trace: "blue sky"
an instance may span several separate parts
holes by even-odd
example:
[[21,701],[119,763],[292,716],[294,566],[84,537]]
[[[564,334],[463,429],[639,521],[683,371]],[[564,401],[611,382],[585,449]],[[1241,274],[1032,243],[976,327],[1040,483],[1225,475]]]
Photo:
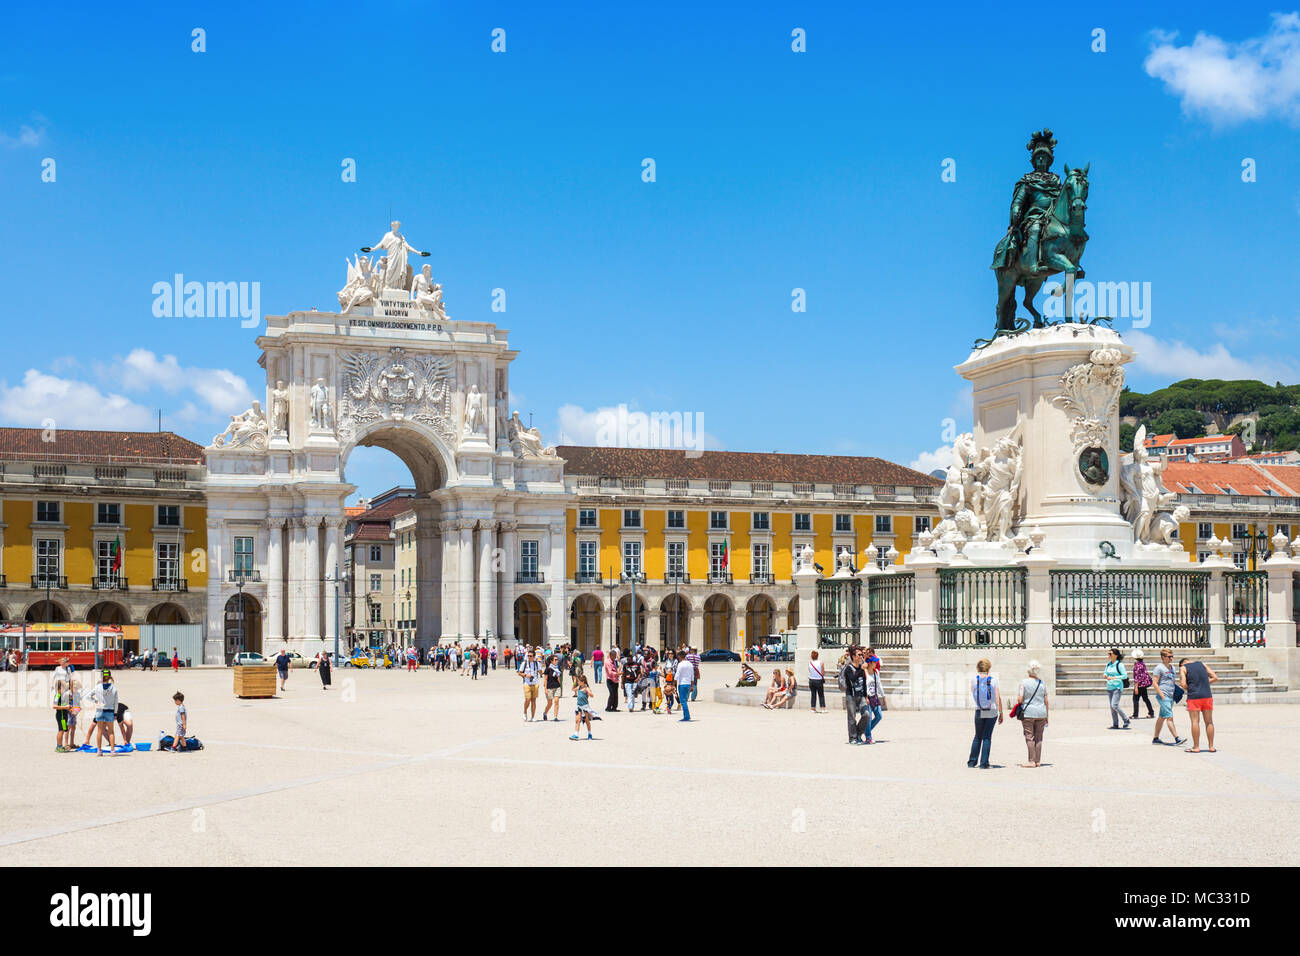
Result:
[[[944,419],[969,427],[969,396],[952,369],[992,324],[994,281],[988,267],[1033,130],[1050,125],[1059,140],[1056,168],[1090,162],[1088,278],[1151,284],[1150,326],[1115,323],[1140,350],[1129,384],[1147,390],[1187,376],[1300,380],[1296,267],[1300,221],[1300,17],[1253,4],[1056,5],[1036,12],[1031,30],[979,7],[735,3],[711,5],[357,4],[53,5],[9,10],[0,69],[0,235],[7,260],[6,349],[0,360],[0,422],[29,426],[50,415],[65,427],[151,428],[161,407],[165,426],[204,443],[261,388],[255,335],[235,319],[155,318],[152,285],[182,272],[188,280],[260,282],[262,313],[333,307],[346,256],[383,235],[391,210],[415,245],[426,249],[452,318],[494,320],[511,331],[515,404],[549,439],[591,440],[594,415],[607,407],[702,413],[711,440],[728,449],[867,454],[926,465],[943,442]],[[354,456],[348,477],[369,493],[406,478],[397,459],[378,451]],[[506,314],[491,312],[492,289],[506,289]],[[341,181],[343,158],[356,159],[357,182]],[[792,289],[805,289],[807,312],[791,312]],[[806,30],[807,52],[791,51],[792,29]],[[191,51],[193,28],[206,30],[206,52]],[[506,53],[489,49],[496,27],[506,30]],[[642,182],[643,158],[655,159],[656,182]],[[942,182],[943,160],[956,160],[956,182]],[[41,181],[44,159],[55,160],[55,182]],[[1254,160],[1255,182],[1242,182],[1243,160]],[[1093,52],[1095,29],[1105,30],[1105,52]]]

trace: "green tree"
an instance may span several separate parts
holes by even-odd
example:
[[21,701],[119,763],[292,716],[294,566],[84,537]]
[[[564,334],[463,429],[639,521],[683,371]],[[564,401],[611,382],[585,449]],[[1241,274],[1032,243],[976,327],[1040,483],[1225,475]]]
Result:
[[1133,446],[1133,441],[1136,430],[1135,426],[1125,423],[1121,423],[1119,431],[1119,446],[1121,451],[1129,451]]
[[1163,412],[1156,416],[1151,426],[1155,434],[1173,433],[1179,438],[1191,438],[1200,437],[1205,434],[1205,423],[1203,415],[1199,412],[1185,408],[1177,408]]

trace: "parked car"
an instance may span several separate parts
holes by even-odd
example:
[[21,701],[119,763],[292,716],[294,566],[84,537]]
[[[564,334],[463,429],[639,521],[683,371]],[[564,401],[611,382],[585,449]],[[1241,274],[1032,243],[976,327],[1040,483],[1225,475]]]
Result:
[[260,665],[272,663],[261,654],[256,652],[241,652],[236,654],[232,662],[232,666],[249,665]]
[[725,649],[716,648],[703,652],[700,656],[702,662],[740,662],[741,658],[739,654]]
[[[290,662],[290,668],[304,668],[310,666],[314,666],[314,664],[298,652],[292,651],[287,652]],[[270,660],[274,663],[274,657]]]
[[[331,666],[336,667],[341,667],[350,662],[348,658],[341,654],[329,654]],[[309,664],[310,669],[315,669],[318,665],[318,659],[312,658]]]

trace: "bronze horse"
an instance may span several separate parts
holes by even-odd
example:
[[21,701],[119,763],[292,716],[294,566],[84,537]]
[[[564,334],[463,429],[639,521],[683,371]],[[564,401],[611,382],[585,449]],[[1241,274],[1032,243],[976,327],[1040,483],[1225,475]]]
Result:
[[1020,254],[1013,264],[996,270],[998,297],[996,309],[997,332],[1012,332],[1027,328],[1028,324],[1016,318],[1015,290],[1018,285],[1024,288],[1023,304],[1032,315],[1034,328],[1044,328],[1042,316],[1034,307],[1033,300],[1046,279],[1057,272],[1074,273],[1076,279],[1084,279],[1085,271],[1078,266],[1088,238],[1084,225],[1088,186],[1088,164],[1081,168],[1064,167],[1066,175],[1050,215],[1044,223],[1040,239],[1042,266],[1024,263]]

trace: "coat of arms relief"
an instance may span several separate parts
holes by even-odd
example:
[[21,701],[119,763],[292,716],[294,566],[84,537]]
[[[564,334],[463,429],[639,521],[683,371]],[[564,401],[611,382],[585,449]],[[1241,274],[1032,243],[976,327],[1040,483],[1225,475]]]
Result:
[[451,447],[457,446],[458,433],[452,422],[451,397],[455,387],[455,362],[451,356],[408,354],[403,348],[394,348],[387,352],[355,352],[344,355],[340,364],[342,379],[340,390],[339,437],[344,442],[352,440],[357,431],[379,420],[414,421],[430,427]]

